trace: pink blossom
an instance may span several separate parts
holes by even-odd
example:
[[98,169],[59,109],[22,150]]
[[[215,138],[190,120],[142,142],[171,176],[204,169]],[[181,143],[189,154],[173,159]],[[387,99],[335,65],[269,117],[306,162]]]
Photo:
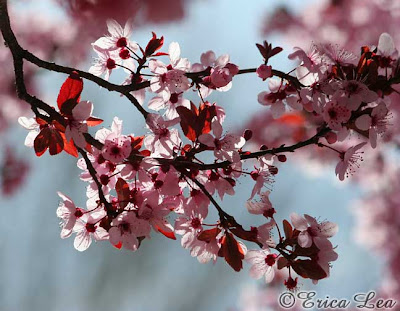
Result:
[[161,115],[155,114],[149,114],[146,121],[148,127],[152,133],[147,135],[144,139],[144,143],[147,149],[149,149],[153,154],[155,156],[159,155],[165,157],[170,157],[174,155],[174,150],[178,149],[181,143],[181,140],[177,129],[173,128],[169,130],[169,127],[177,123],[178,119],[171,120],[167,121],[163,119]]
[[25,146],[33,148],[34,145],[34,141],[36,137],[39,133],[40,131],[40,127],[35,118],[18,117],[18,123],[26,129],[30,131],[27,136],[24,142]]
[[154,59],[150,60],[149,64],[149,68],[156,76],[150,80],[150,87],[151,91],[156,93],[165,92],[167,96],[173,93],[178,93],[186,91],[190,88],[190,84],[189,80],[186,76],[186,72],[190,70],[190,65],[189,61],[185,58],[180,58],[180,48],[178,43],[172,42],[169,47],[169,55],[171,64],[167,66],[162,62]]
[[[210,67],[214,70],[213,68],[217,68],[217,72],[214,73],[214,80],[217,80],[217,84],[225,84],[226,80],[225,79],[229,79],[229,76],[237,74],[237,66],[230,64],[234,66],[228,65],[231,57],[227,54],[220,55],[218,59],[213,51],[209,50],[208,52],[202,53],[200,59],[201,63],[196,63],[192,65],[191,72],[199,72],[204,70]],[[207,86],[202,84],[199,91],[201,96],[205,98],[210,95],[215,88],[219,91],[227,91],[231,88],[232,84],[231,82],[222,87],[218,87],[212,84],[210,76],[205,78]],[[227,74],[225,78],[222,76],[225,74]],[[228,71],[221,70],[225,68]],[[218,72],[222,75],[218,76]]]
[[102,150],[102,154],[105,159],[110,161],[114,163],[120,163],[130,155],[131,151],[131,139],[126,136],[118,136],[112,132],[106,139]]
[[166,217],[171,211],[170,205],[159,200],[158,196],[150,195],[152,196],[146,196],[142,204],[138,210],[138,218],[147,221],[149,229],[151,225],[155,231],[163,233],[163,234],[171,237],[174,233],[174,229],[172,225],[167,221]]
[[217,192],[222,201],[224,194],[233,195],[235,194],[234,187],[233,183],[231,183],[232,179],[222,177],[218,172],[213,171],[209,170],[210,171],[206,171],[207,177],[205,184],[206,189],[212,194],[214,194],[216,190]]
[[84,251],[91,245],[92,241],[92,237],[98,241],[106,240],[109,236],[107,231],[103,228],[99,226],[99,220],[104,217],[104,213],[92,213],[91,215],[85,214],[77,220],[73,230],[76,234],[74,241],[74,246],[76,250],[80,251]]
[[256,182],[252,190],[251,196],[250,196],[249,200],[251,200],[256,194],[260,194],[261,193],[261,189],[263,188],[265,184],[269,184],[273,182],[273,174],[271,174],[270,168],[272,168],[272,166],[266,164],[251,172],[251,176],[254,181],[256,181]]
[[343,96],[347,99],[347,103],[345,104],[347,108],[353,111],[357,110],[362,102],[367,103],[373,102],[379,98],[376,92],[372,91],[363,83],[356,80],[346,80],[333,84],[336,92],[332,98],[339,98]]
[[60,204],[57,210],[57,217],[62,218],[62,223],[61,238],[66,238],[70,236],[75,225],[77,219],[83,216],[85,212],[80,208],[75,206],[74,202],[67,196],[60,192],[58,194],[63,201]]
[[81,101],[76,105],[72,111],[72,115],[68,119],[68,123],[66,127],[65,135],[67,140],[70,141],[72,138],[77,147],[84,148],[86,147],[86,141],[84,135],[82,134],[87,133],[88,129],[88,125],[85,121],[91,116],[93,109],[93,104],[88,101]]
[[397,50],[392,38],[388,33],[382,33],[379,38],[379,39],[377,55],[381,55],[386,61],[383,63],[388,65],[387,68],[390,64],[390,63],[398,58],[398,50]]
[[266,191],[261,193],[260,194],[261,201],[257,202],[255,202],[248,200],[246,203],[246,207],[249,212],[249,213],[259,215],[261,214],[268,218],[268,217],[272,217],[275,212],[275,210],[272,206],[272,204],[269,199],[270,191]]
[[353,174],[355,171],[355,169],[359,167],[359,166],[358,162],[363,160],[362,157],[363,152],[359,151],[358,150],[362,148],[366,143],[367,142],[363,142],[355,146],[349,148],[346,152],[342,152],[340,155],[340,160],[336,167],[335,172],[339,179],[343,181],[345,176],[349,178],[349,174]]
[[218,66],[211,69],[210,80],[213,85],[217,88],[221,88],[229,86],[228,85],[232,80],[233,76],[237,74],[239,70],[237,66],[233,64],[229,63],[222,67]]
[[271,232],[272,230],[276,225],[276,224],[273,218],[270,221],[264,224],[257,227],[257,239],[263,246],[267,248],[270,247],[274,247],[276,246],[276,242],[274,241],[273,236]]
[[326,221],[322,222],[319,222],[314,218],[306,214],[305,213],[304,218],[293,212],[290,216],[291,221],[294,226],[296,230],[300,231],[298,238],[298,242],[301,247],[306,248],[311,247],[313,241],[317,247],[321,250],[326,248],[326,243],[327,238],[331,238],[336,234],[338,230],[338,226],[331,222]]
[[264,81],[268,78],[272,77],[272,67],[267,65],[262,64],[257,68],[256,72],[259,78],[260,78]]
[[139,244],[138,237],[145,237],[149,236],[150,232],[150,228],[147,221],[139,219],[135,216],[135,212],[131,211],[121,213],[118,217],[113,220],[112,226],[109,230],[109,239],[112,245],[118,245],[120,242],[124,248],[134,251],[138,250]]
[[302,110],[302,105],[298,97],[287,85],[283,85],[281,82],[276,79],[269,79],[268,84],[270,92],[264,91],[258,94],[258,102],[263,105],[270,106],[272,115],[275,119],[280,117],[284,114],[286,110],[284,100],[289,106],[295,110]]
[[94,49],[97,54],[98,58],[94,60],[94,64],[89,68],[89,73],[90,73],[97,76],[105,75],[105,80],[108,80],[113,69],[114,69],[119,65],[120,61],[115,53],[103,50],[99,50],[95,48],[96,49]]
[[129,21],[126,23],[124,29],[120,24],[114,20],[107,20],[107,24],[108,30],[110,35],[99,38],[96,42],[93,43],[93,46],[101,50],[111,51],[127,47],[128,47],[135,52],[138,48],[136,43],[130,41],[129,38],[132,33],[132,23]]
[[270,283],[273,279],[275,275],[275,271],[273,267],[275,264],[277,255],[271,253],[269,249],[264,249],[260,250],[249,250],[244,259],[253,266],[250,269],[250,276],[256,279],[263,277],[266,283]]
[[203,221],[203,215],[193,212],[188,218],[184,217],[179,217],[175,222],[175,233],[182,235],[181,243],[182,247],[187,248],[191,248],[196,239],[198,235],[203,229],[202,225]]
[[389,111],[384,102],[385,101],[381,101],[377,106],[372,109],[371,115],[365,114],[362,115],[356,119],[355,124],[359,129],[365,131],[369,131],[369,140],[372,148],[376,148],[377,144],[377,136],[382,135],[386,132],[389,120]]
[[203,134],[199,136],[198,140],[203,144],[209,147],[214,148],[214,156],[218,159],[223,160],[227,160],[233,163],[240,162],[240,156],[238,150],[243,147],[246,141],[243,137],[231,134],[226,134],[222,139],[222,128],[216,126],[218,122],[213,122],[212,127],[215,137],[210,134]]
[[345,123],[350,119],[351,115],[351,111],[343,105],[337,101],[329,101],[324,108],[323,112],[323,116],[324,120],[332,130],[340,130],[342,127],[344,123]]
[[303,49],[299,47],[294,47],[295,51],[293,53],[289,54],[288,58],[292,60],[296,59],[296,58],[300,60],[302,66],[303,66],[309,70],[310,72],[315,73],[321,72],[322,70],[321,66],[323,65],[321,57],[317,51],[315,46],[311,46],[313,47],[306,53]]
[[172,120],[178,118],[179,116],[176,109],[177,107],[182,106],[190,109],[190,101],[182,97],[182,93],[171,93],[171,94],[162,92],[162,94],[152,98],[148,103],[148,107],[153,110],[158,111],[162,109],[166,109],[164,114],[167,119]]

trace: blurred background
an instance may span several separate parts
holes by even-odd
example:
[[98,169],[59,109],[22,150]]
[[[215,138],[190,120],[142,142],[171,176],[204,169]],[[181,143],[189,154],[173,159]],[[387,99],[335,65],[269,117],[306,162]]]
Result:
[[[85,184],[80,181],[75,159],[63,153],[55,157],[46,154],[39,158],[23,144],[27,132],[16,123],[19,115],[31,116],[28,107],[15,99],[9,51],[1,45],[0,62],[4,65],[0,80],[0,112],[2,180],[0,231],[0,311],[73,310],[160,310],[267,310],[266,304],[258,297],[259,302],[249,303],[249,294],[257,292],[268,294],[261,281],[255,281],[248,276],[248,265],[238,274],[220,259],[216,264],[202,265],[176,242],[155,234],[136,253],[115,249],[106,242],[93,244],[87,251],[80,253],[73,248],[73,239],[60,240],[59,220],[56,215],[59,199],[56,192],[61,191],[72,198],[79,207],[86,203]],[[247,1],[211,0],[129,1],[85,0],[67,1],[45,0],[25,1],[9,1],[12,26],[23,47],[62,64],[88,71],[93,55],[90,43],[107,32],[105,19],[111,17],[123,23],[128,18],[134,18],[135,27],[132,38],[144,47],[153,31],[165,38],[165,50],[170,42],[176,41],[181,45],[182,56],[199,63],[201,53],[211,49],[218,55],[229,52],[232,62],[243,68],[255,68],[263,62],[254,44],[264,40],[283,47],[284,51],[272,60],[273,67],[283,71],[291,71],[295,65],[286,58],[295,46],[309,47],[315,40],[339,42],[357,54],[362,44],[376,45],[381,32],[399,27],[397,9],[389,6],[390,1],[365,1],[361,11],[357,1],[340,1],[294,0],[282,7],[282,1]],[[279,219],[288,218],[291,212],[304,213],[332,221],[339,225],[339,232],[333,239],[339,258],[333,265],[331,276],[315,285],[303,281],[301,289],[315,289],[320,297],[350,298],[356,293],[382,289],[384,276],[388,274],[387,259],[382,253],[372,251],[357,242],[355,230],[360,224],[360,213],[354,214],[356,202],[360,202],[371,190],[358,182],[339,182],[334,173],[335,162],[327,163],[301,156],[299,161],[294,153],[280,168],[271,197]],[[226,112],[225,130],[241,132],[255,116],[264,113],[266,108],[257,103],[257,94],[266,89],[266,84],[254,75],[242,75],[234,79],[233,89],[226,93],[213,93],[208,100],[223,106]],[[86,80],[82,99],[91,101],[95,104],[94,115],[105,120],[103,126],[109,126],[116,115],[124,121],[124,133],[144,134],[146,130],[141,118],[128,101]],[[49,104],[55,103],[59,89],[66,76],[26,66],[28,88]],[[243,177],[236,189],[237,194],[224,200],[223,206],[245,225],[253,224],[255,217],[248,214],[244,204],[254,183]],[[349,25],[343,25],[339,18],[350,2],[359,7]],[[381,14],[388,24],[379,28],[373,21],[371,14]],[[124,80],[123,75],[113,74],[112,81],[119,84]],[[380,179],[373,179],[370,184],[380,184]],[[322,28],[323,14],[329,14]],[[377,7],[386,9],[377,13]],[[364,164],[369,168],[374,164]]]

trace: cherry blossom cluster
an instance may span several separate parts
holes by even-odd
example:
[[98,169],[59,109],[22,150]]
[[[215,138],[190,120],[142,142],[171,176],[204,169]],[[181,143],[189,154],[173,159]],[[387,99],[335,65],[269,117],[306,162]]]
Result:
[[[62,59],[70,64],[76,65],[84,61],[89,53],[87,46],[94,37],[102,33],[102,29],[96,25],[102,24],[111,16],[120,20],[134,19],[136,29],[143,26],[143,20],[160,23],[181,19],[184,15],[186,8],[181,0],[162,1],[158,0],[146,1],[125,1],[115,5],[114,1],[106,0],[84,0],[62,1],[54,0],[55,4],[62,6],[65,14],[63,20],[52,18],[46,11],[39,14],[34,13],[29,9],[17,13],[14,7],[14,3],[10,3],[13,22],[13,28],[18,35],[19,40],[33,52],[37,55],[48,60]],[[21,187],[28,174],[30,166],[27,159],[18,154],[15,147],[5,138],[20,115],[27,115],[30,107],[23,101],[17,100],[15,96],[14,76],[11,53],[8,49],[4,48],[0,50],[0,63],[4,69],[0,79],[0,95],[2,103],[0,107],[0,142],[1,154],[5,155],[0,161],[0,180],[2,195],[10,196],[17,192]],[[28,62],[24,68],[25,83],[28,89],[37,91],[41,90],[36,83],[38,70]],[[20,164],[14,166],[14,162]],[[80,44],[76,44],[78,40]]]
[[[338,157],[336,175],[342,180],[352,174],[362,161],[363,147],[369,143],[373,149],[377,146],[377,138],[385,133],[390,123],[389,103],[386,96],[391,93],[400,76],[398,54],[390,34],[382,33],[376,46],[363,46],[359,57],[332,45],[314,44],[308,52],[296,47],[289,59],[298,61],[293,75],[272,68],[268,60],[283,50],[265,41],[257,46],[262,60],[258,68],[240,69],[227,54],[217,57],[212,50],[201,54],[199,64],[182,57],[179,43],[171,42],[168,53],[161,51],[165,40],[154,33],[145,47],[130,39],[133,27],[129,21],[123,27],[114,20],[108,20],[108,34],[95,41],[92,46],[97,56],[88,73],[48,64],[70,75],[61,87],[57,100],[58,111],[34,97],[28,100],[35,114],[34,118],[19,117],[20,124],[30,131],[25,142],[39,157],[48,150],[51,156],[64,151],[75,157],[82,156],[78,161],[82,180],[88,183],[86,208],[77,207],[71,198],[60,192],[61,202],[56,214],[61,218],[61,237],[66,238],[75,233],[74,247],[80,251],[86,250],[93,240],[107,240],[115,247],[137,251],[153,231],[175,240],[181,234],[181,245],[202,263],[214,261],[221,257],[236,271],[242,270],[244,260],[251,264],[250,275],[271,282],[277,270],[288,269],[289,276],[284,282],[288,289],[296,289],[298,277],[311,279],[315,282],[329,276],[331,263],[337,259],[335,248],[329,239],[337,233],[337,225],[308,215],[300,216],[294,213],[280,225],[274,219],[275,210],[268,197],[277,171],[277,163],[287,161],[286,153],[311,145],[330,151]],[[309,125],[305,132],[312,134],[292,145],[271,146],[266,140],[257,151],[250,152],[253,130],[245,130],[242,135],[224,131],[225,112],[222,106],[206,100],[213,91],[229,91],[236,75],[252,73],[268,83],[268,90],[258,94],[258,102],[267,107],[274,119],[287,123]],[[144,136],[123,133],[122,121],[115,117],[110,128],[101,128],[91,137],[88,127],[101,125],[102,120],[92,115],[95,105],[80,98],[83,88],[83,77],[126,96],[144,117],[147,131]],[[264,224],[246,229],[220,205],[226,195],[234,195],[239,178],[248,175],[255,182],[246,205],[250,213],[266,219]],[[126,79],[119,85],[107,81],[118,68],[126,72]],[[185,92],[194,91],[199,95],[198,103],[185,99]],[[358,143],[346,147],[346,141],[354,132],[358,137]],[[218,219],[209,221],[209,205],[218,211]],[[257,246],[258,250],[248,250],[244,240]],[[254,169],[248,170],[244,165],[245,160],[253,162]],[[150,112],[144,108],[146,92],[152,96],[146,105]],[[204,162],[211,153],[215,160],[211,163]],[[278,236],[275,240],[272,233],[275,228]]]
[[[377,92],[385,103],[386,107],[380,104],[375,107],[374,116],[364,116],[349,128],[364,127],[363,122],[367,121],[365,128],[369,125],[370,119],[378,119],[377,114],[388,116],[372,131],[361,131],[361,136],[370,137],[372,143],[377,135],[381,143],[372,151],[366,144],[363,149],[369,150],[363,154],[364,159],[362,168],[350,181],[362,187],[366,197],[355,207],[356,211],[354,235],[361,238],[357,239],[369,248],[372,242],[374,250],[379,249],[379,257],[387,261],[382,276],[381,294],[385,293],[390,297],[400,297],[400,286],[395,276],[397,272],[398,247],[389,247],[395,239],[389,232],[393,232],[394,225],[398,220],[399,205],[390,199],[398,190],[396,157],[387,156],[397,152],[400,133],[398,123],[399,113],[398,96],[398,85],[392,83],[390,91],[383,91],[383,95]],[[394,43],[398,43],[400,38],[396,28],[399,22],[399,6],[397,1],[389,0],[385,1],[375,0],[370,1],[354,0],[345,1],[326,0],[313,3],[312,8],[305,6],[298,14],[283,7],[274,12],[268,12],[268,17],[263,27],[263,34],[277,33],[291,46],[296,45],[308,50],[310,41],[338,45],[349,51],[358,52],[361,45],[366,44],[381,46],[379,54],[396,58],[396,47]],[[249,123],[254,127],[252,143],[273,146],[299,142],[314,134],[312,124],[317,127],[320,122],[303,112],[292,111],[277,119],[273,119],[269,111],[254,117]],[[300,149],[295,159],[307,174],[318,174],[326,164],[337,163],[337,154],[326,148],[316,148],[312,150]],[[356,135],[352,134],[335,149],[343,151],[360,143],[360,132]],[[395,77],[390,69],[386,70],[383,66],[379,66],[379,75]],[[380,40],[376,39],[385,31],[394,37],[391,41],[386,35]],[[379,78],[382,85],[385,79]],[[386,109],[391,111],[386,114]]]

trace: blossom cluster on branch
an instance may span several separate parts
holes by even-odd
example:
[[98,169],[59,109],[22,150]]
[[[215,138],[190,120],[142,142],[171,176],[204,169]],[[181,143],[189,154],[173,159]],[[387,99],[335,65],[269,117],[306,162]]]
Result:
[[[278,171],[276,163],[286,161],[289,154],[311,145],[327,150],[337,157],[336,174],[341,181],[354,173],[361,163],[364,146],[377,147],[379,136],[385,134],[390,124],[390,103],[387,99],[400,77],[398,54],[390,34],[382,33],[376,46],[363,46],[359,56],[329,44],[314,44],[309,52],[297,47],[288,59],[299,60],[292,75],[271,67],[269,60],[283,50],[266,42],[256,45],[261,55],[257,68],[242,69],[231,61],[227,54],[217,57],[212,50],[201,54],[199,64],[182,57],[179,44],[174,42],[169,45],[168,52],[161,51],[165,40],[154,33],[145,47],[130,39],[132,29],[129,22],[123,27],[112,19],[107,22],[108,34],[91,44],[98,57],[88,72],[47,62],[22,48],[15,37],[8,19],[6,2],[0,3],[1,31],[13,55],[18,95],[30,104],[35,118],[19,117],[20,124],[30,131],[25,142],[39,157],[48,150],[51,156],[64,152],[76,157],[81,154],[78,165],[82,172],[80,178],[88,183],[86,208],[76,206],[72,199],[59,191],[61,202],[57,212],[62,221],[61,237],[66,238],[75,233],[74,247],[80,251],[86,250],[93,241],[108,240],[114,247],[135,251],[150,238],[152,230],[174,240],[181,235],[181,245],[202,263],[223,258],[236,272],[242,269],[244,260],[250,263],[250,276],[272,282],[276,270],[288,269],[288,278],[283,281],[288,289],[296,289],[298,277],[308,278],[316,282],[329,276],[331,264],[339,256],[330,240],[338,230],[337,224],[327,221],[320,221],[309,215],[301,216],[293,213],[279,225],[275,220],[275,210],[269,198],[271,186]],[[236,75],[253,74],[268,82],[269,90],[258,93],[258,102],[270,110],[273,118],[287,124],[302,118],[302,126],[307,122],[309,136],[291,145],[282,144],[271,149],[265,143],[255,152],[248,147],[254,133],[250,128],[241,135],[224,131],[225,113],[223,106],[206,100],[213,91],[229,92]],[[83,88],[83,79],[88,79],[111,91],[116,91],[127,97],[143,117],[148,133],[142,137],[123,133],[122,120],[115,117],[110,128],[101,128],[91,137],[88,127],[101,125],[102,120],[92,115],[95,104],[80,99]],[[25,60],[48,70],[70,74],[61,87],[57,100],[57,110],[27,92],[24,81],[23,64]],[[225,195],[234,195],[239,179],[247,174],[255,182],[246,205],[249,213],[263,217],[264,225],[245,228],[216,200],[223,202]],[[110,75],[117,69],[125,70],[127,77],[120,85],[108,82]],[[185,99],[185,93],[194,90],[198,93],[198,103]],[[218,219],[207,218],[210,205],[217,209]],[[146,92],[153,95],[147,106],[153,113],[144,108]],[[346,146],[349,135],[358,139],[358,144]],[[252,162],[254,169],[246,169],[244,162]],[[244,241],[254,246],[259,249],[249,250]],[[204,162],[212,153],[214,162]]]

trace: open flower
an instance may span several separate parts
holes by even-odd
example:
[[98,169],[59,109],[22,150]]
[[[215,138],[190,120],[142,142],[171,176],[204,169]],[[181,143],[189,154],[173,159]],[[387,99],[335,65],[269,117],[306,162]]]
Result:
[[261,279],[259,278],[264,277],[266,283],[270,283],[273,279],[275,275],[275,272],[273,267],[275,264],[277,255],[271,253],[269,249],[264,249],[260,250],[251,250],[246,253],[245,260],[253,266],[250,269],[250,276],[256,279]]
[[135,51],[139,48],[135,42],[131,42],[129,39],[132,33],[132,24],[130,21],[126,22],[124,28],[117,22],[114,20],[107,20],[107,27],[110,35],[104,36],[100,38],[94,43],[93,42],[93,47],[95,47],[102,50],[111,51],[127,47],[134,51]]
[[338,176],[340,180],[344,180],[345,174],[347,178],[349,175],[354,173],[356,168],[360,167],[359,166],[358,162],[363,160],[362,159],[362,153],[364,152],[359,151],[357,151],[367,144],[364,142],[349,148],[346,152],[342,152],[340,155],[341,160],[339,162],[336,167],[335,172],[337,176]]
[[198,140],[203,144],[214,149],[214,154],[217,159],[223,160],[227,160],[233,163],[240,162],[240,156],[238,150],[243,147],[246,141],[242,136],[232,135],[234,134],[228,134],[222,137],[222,128],[220,127],[218,122],[213,122],[212,125],[213,133],[215,134],[215,138],[210,134],[203,134],[199,136]]
[[71,234],[76,222],[76,220],[83,216],[84,212],[81,208],[77,207],[71,199],[67,196],[60,192],[58,194],[63,201],[59,206],[57,210],[57,217],[62,218],[62,229],[60,234],[62,239],[69,237]]
[[290,216],[291,221],[293,224],[296,230],[300,231],[298,238],[298,242],[301,247],[306,248],[311,247],[313,241],[317,247],[321,250],[326,250],[327,239],[330,238],[336,234],[338,230],[338,226],[334,223],[326,221],[318,223],[315,218],[305,214],[304,218],[293,212]]

